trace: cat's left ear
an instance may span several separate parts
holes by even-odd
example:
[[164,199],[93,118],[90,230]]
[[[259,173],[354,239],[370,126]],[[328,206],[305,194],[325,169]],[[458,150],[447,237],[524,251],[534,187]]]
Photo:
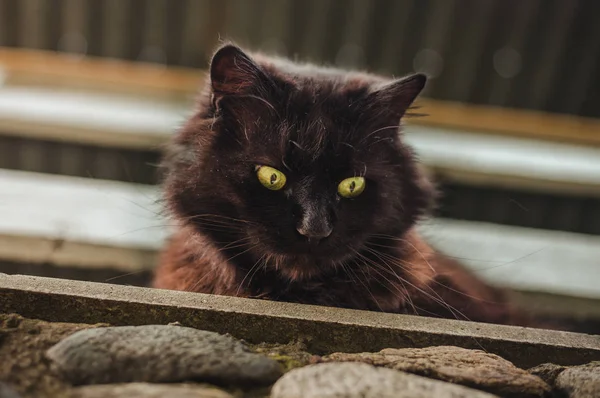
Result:
[[399,119],[403,116],[425,86],[427,79],[426,75],[422,74],[416,74],[388,83],[371,93],[368,100],[369,102],[385,112],[391,112],[393,116]]
[[246,54],[241,49],[236,46],[228,44],[222,47],[216,52],[212,59],[210,67],[210,76],[212,89],[216,99],[229,95],[240,95],[249,94],[255,90],[260,88],[260,84],[269,79],[259,66]]

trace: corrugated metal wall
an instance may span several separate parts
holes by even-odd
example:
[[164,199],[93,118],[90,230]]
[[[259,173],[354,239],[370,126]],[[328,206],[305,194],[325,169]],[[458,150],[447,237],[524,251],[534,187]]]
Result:
[[231,38],[243,44],[292,56],[351,67],[361,67],[396,75],[422,69],[435,77],[429,86],[429,95],[435,98],[600,117],[600,17],[600,2],[596,0],[0,0],[0,45],[45,49],[205,68],[208,56],[219,38]]

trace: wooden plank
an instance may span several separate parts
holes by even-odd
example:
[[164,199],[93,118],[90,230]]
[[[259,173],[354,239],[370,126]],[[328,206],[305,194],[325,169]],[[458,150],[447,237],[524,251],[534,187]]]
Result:
[[0,196],[0,258],[4,260],[85,267],[102,267],[129,270],[149,269],[155,265],[157,251],[168,232],[166,224],[158,215],[161,209],[155,187],[133,184],[4,170],[0,169],[0,185],[2,189]]
[[452,257],[456,258],[489,282],[519,290],[537,291],[600,299],[600,288],[597,283],[600,278],[600,236],[516,227],[488,223],[442,219],[433,219],[421,226],[421,230],[426,239],[435,247]]
[[[156,187],[79,178],[0,170],[0,184],[3,188],[0,198],[0,260],[46,262],[59,265],[89,267],[111,266],[124,271],[134,271],[151,268],[155,264],[156,254],[169,232],[170,223],[160,216],[159,194]],[[444,219],[434,219],[420,227],[429,241],[449,255],[460,259],[484,278],[496,283],[524,290],[534,290],[600,299],[600,237],[556,231],[546,231],[473,222],[466,222]]]
[[471,185],[496,186],[565,194],[579,194],[600,197],[600,148],[580,145],[564,144],[539,140],[483,134],[442,128],[411,125],[406,128],[406,141],[413,146],[423,163],[446,179]]
[[162,65],[91,57],[76,57],[49,52],[20,49],[12,49],[0,47],[0,66],[5,76],[5,83],[18,82],[22,83],[26,82],[57,87],[84,87],[90,89],[103,91],[110,90],[116,92],[132,92],[140,94],[146,94],[150,92],[157,96],[188,96],[196,91],[204,79],[204,72],[199,70],[176,67],[167,68]]
[[[411,124],[406,127],[406,136],[409,144],[413,145],[426,166],[446,179],[472,185],[496,186],[548,192],[557,192],[600,197],[600,148],[464,131],[439,127]],[[123,148],[158,149],[184,121],[192,110],[192,106],[175,102],[86,93],[75,91],[57,91],[28,87],[7,87],[0,90],[0,133],[49,140],[66,141]]]
[[489,106],[465,104],[427,99],[421,102],[422,110],[427,116],[411,120],[411,124],[427,125],[484,133],[488,133],[583,144],[600,145],[600,120],[575,116]]
[[133,99],[125,97],[104,95],[100,93],[88,94],[77,91],[58,91],[40,88],[22,87],[5,87],[0,90],[0,131],[4,134],[44,139],[126,148],[155,149],[166,142],[171,133],[184,121],[191,109],[168,101]]
[[[146,94],[150,92],[158,97],[188,97],[197,91],[204,79],[205,73],[196,69],[179,67],[170,67],[90,57],[82,58],[75,58],[50,52],[3,48],[0,47],[0,64],[6,76],[6,82],[16,81],[23,83],[27,81],[56,86],[70,87],[74,86],[100,90]],[[420,103],[428,116],[410,120],[414,124],[439,126],[452,129],[553,140],[585,144],[600,145],[600,120],[575,116],[479,105],[473,105],[454,102],[423,99]]]

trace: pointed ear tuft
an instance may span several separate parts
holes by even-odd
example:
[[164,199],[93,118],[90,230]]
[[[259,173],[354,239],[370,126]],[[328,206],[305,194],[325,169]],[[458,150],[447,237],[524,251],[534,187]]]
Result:
[[371,99],[375,105],[393,113],[395,117],[401,118],[406,112],[425,86],[427,79],[426,75],[422,74],[416,74],[394,81],[379,88],[371,94]]
[[216,97],[220,97],[228,95],[245,94],[249,93],[265,76],[260,67],[247,55],[242,50],[236,46],[229,44],[220,48],[215,54],[212,59],[210,67],[210,75],[212,88]]

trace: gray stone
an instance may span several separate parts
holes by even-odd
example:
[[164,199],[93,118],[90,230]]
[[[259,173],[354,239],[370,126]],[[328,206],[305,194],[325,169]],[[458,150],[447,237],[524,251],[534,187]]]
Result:
[[570,398],[595,398],[600,397],[600,362],[593,362],[586,365],[572,367],[565,370],[558,375],[555,381],[555,387]]
[[546,363],[537,366],[528,370],[528,372],[534,375],[539,377],[551,386],[553,386],[558,375],[568,367],[550,363]]
[[276,382],[271,391],[271,398],[406,398],[492,398],[498,396],[465,387],[388,369],[376,367],[361,363],[327,363],[308,366],[291,370]]
[[21,397],[16,391],[6,384],[1,382],[0,383],[0,398],[19,398]]
[[515,366],[510,362],[496,355],[477,350],[472,350],[449,346],[440,346],[418,349],[387,349],[374,353],[360,353],[356,354],[340,353],[332,354],[321,359],[322,362],[363,362],[373,365],[416,374],[479,389],[506,397],[539,397],[548,393],[551,389],[543,380]]
[[211,387],[198,385],[174,384],[129,383],[125,384],[115,384],[97,385],[81,387],[74,389],[69,398],[163,398],[167,397],[188,398],[233,398],[233,396],[221,390]]
[[71,383],[75,385],[117,383],[141,381],[150,382],[176,382],[190,380],[198,380],[221,385],[263,385],[272,383],[283,374],[281,366],[275,361],[264,356],[250,352],[242,343],[229,336],[180,326],[148,325],[89,329],[77,332],[63,340],[48,350],[46,354],[53,364]]

